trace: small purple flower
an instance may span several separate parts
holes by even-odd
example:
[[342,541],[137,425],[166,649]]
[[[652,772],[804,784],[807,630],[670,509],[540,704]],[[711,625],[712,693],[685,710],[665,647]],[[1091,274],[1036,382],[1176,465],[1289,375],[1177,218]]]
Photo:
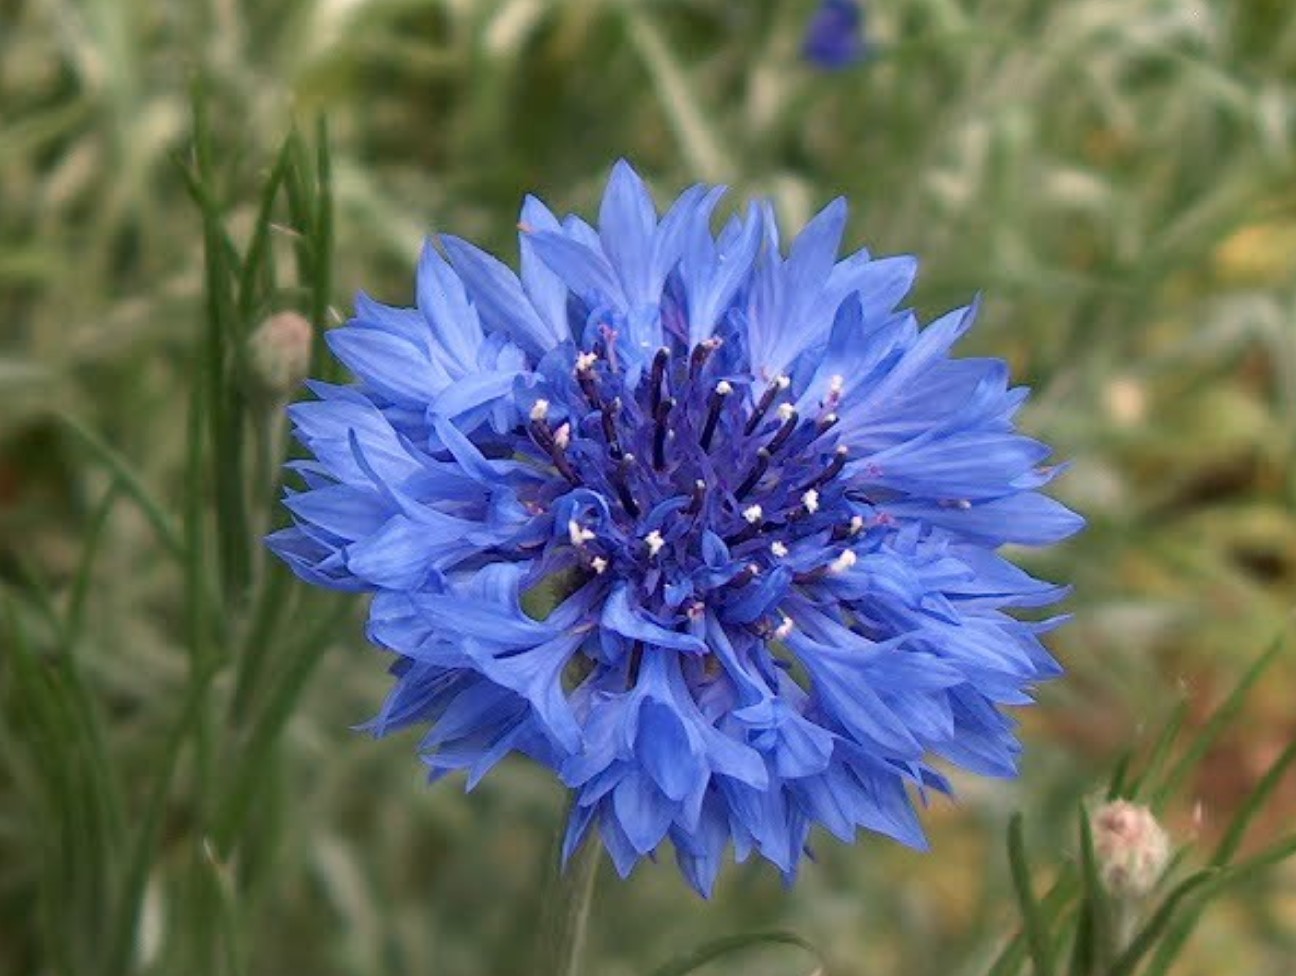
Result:
[[1012,419],[1026,397],[999,359],[951,359],[948,351],[972,323],[974,308],[958,309],[924,328],[900,304],[917,270],[912,257],[836,256],[847,219],[844,201],[831,202],[784,251],[771,207],[755,203],[712,233],[721,188],[691,187],[660,217],[643,182],[624,161],[615,167],[595,226],[527,198],[521,214],[521,276],[469,242],[447,235],[423,249],[413,308],[392,308],[360,295],[353,320],[328,334],[333,353],[357,376],[357,386],[312,385],[318,399],[290,407],[296,435],[314,459],[294,463],[307,489],[286,496],[295,525],[270,537],[270,545],[306,581],[373,594],[368,637],[395,654],[393,691],[370,727],[378,734],[418,725],[432,778],[465,769],[470,788],[505,755],[518,751],[552,768],[574,795],[567,854],[594,828],[622,875],[669,840],[691,885],[708,894],[730,844],[740,860],[756,852],[793,878],[814,824],[847,841],[860,827],[923,847],[912,794],[950,790],[933,757],[988,776],[1014,776],[1019,745],[1000,707],[1028,704],[1030,686],[1061,671],[1038,638],[1059,621],[1020,622],[1007,611],[1056,602],[1064,588],[1035,580],[995,553],[1002,544],[1047,545],[1075,533],[1082,520],[1039,492],[1058,469],[1042,466],[1050,448],[1017,433]]
[[865,59],[869,52],[864,30],[864,12],[857,0],[823,0],[808,26],[803,43],[803,54],[806,59],[825,69],[839,69],[849,67]]

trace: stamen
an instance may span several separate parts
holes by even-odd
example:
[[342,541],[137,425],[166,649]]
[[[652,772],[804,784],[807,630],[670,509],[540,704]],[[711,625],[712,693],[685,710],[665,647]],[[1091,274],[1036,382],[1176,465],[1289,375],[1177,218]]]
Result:
[[845,572],[854,566],[858,560],[857,554],[852,550],[846,548],[828,567],[828,573],[836,575]]
[[549,426],[545,418],[549,404],[544,400],[537,400],[531,411],[531,421],[529,429],[535,442],[547,453],[560,473],[574,486],[580,487],[582,482],[564,451],[570,439],[570,428],[568,424],[564,424],[560,431],[563,439],[561,443]]
[[834,452],[834,456],[824,470],[807,484],[803,486],[803,490],[819,488],[833,479],[843,470],[849,450],[845,445],[838,445]]
[[606,324],[600,324],[599,333],[603,340],[604,352],[610,371],[614,373],[619,371],[618,358],[616,352],[616,341],[618,337],[618,331]]
[[781,622],[774,630],[772,636],[778,640],[783,640],[787,638],[794,628],[794,623],[792,619],[785,614],[781,614]]
[[708,400],[708,414],[700,440],[700,445],[703,451],[709,451],[711,442],[716,428],[725,399],[733,393],[733,387],[728,381],[722,380],[717,383]]
[[801,496],[802,504],[808,513],[813,514],[819,509],[819,492],[812,488],[805,491]]
[[572,545],[577,548],[581,548],[588,542],[593,541],[597,537],[595,533],[581,525],[577,520],[571,519],[568,524],[569,538]]
[[619,397],[601,407],[601,421],[604,437],[611,455],[614,459],[622,455],[616,428],[616,420],[622,407],[622,403]]
[[658,349],[652,362],[650,378],[650,413],[655,416],[662,401],[662,389],[666,368],[670,354],[669,348],[663,346]]
[[763,518],[763,508],[758,504],[754,504],[742,511],[742,517],[750,524],[754,525],[759,523]]
[[741,587],[745,586],[760,573],[760,566],[755,563],[749,563],[730,580],[730,585],[736,587]]
[[716,337],[711,337],[697,344],[692,351],[690,358],[689,371],[690,378],[694,378],[699,374],[714,351],[723,345],[723,339]]
[[631,518],[637,518],[641,511],[630,489],[629,480],[629,474],[637,460],[634,454],[628,453],[623,456],[618,464],[613,470],[611,479],[613,486],[624,509]]
[[689,502],[681,512],[684,515],[694,515],[701,511],[705,496],[706,488],[706,482],[697,479],[694,483]]
[[565,421],[554,433],[554,442],[557,447],[564,450],[569,446],[571,438],[571,424]]
[[665,541],[659,530],[653,530],[645,536],[644,541],[648,548],[650,558],[655,557],[665,545]]
[[830,409],[834,408],[841,399],[844,389],[844,377],[840,374],[834,374],[830,379],[828,393],[824,403]]
[[653,462],[655,470],[661,471],[665,466],[665,448],[667,433],[667,420],[675,405],[675,401],[672,397],[661,401],[655,410],[656,427],[654,432],[653,451]]
[[792,577],[795,583],[802,584],[822,581],[826,576],[840,574],[848,570],[857,563],[858,557],[854,551],[847,549],[838,555],[832,562],[818,567],[810,571],[796,574]]
[[791,405],[785,403],[779,407],[779,414],[783,423],[766,447],[771,454],[776,453],[788,440],[796,429],[798,417],[797,412]]
[[856,515],[852,517],[848,524],[835,526],[831,534],[831,541],[838,542],[856,536],[863,530],[865,522],[864,517]]
[[820,417],[816,422],[815,428],[816,436],[820,436],[825,433],[839,422],[839,417],[837,413],[830,412]]
[[770,546],[770,550],[773,555],[778,558],[783,558],[787,556],[789,552],[788,548],[783,542],[775,540]]
[[590,560],[590,566],[597,575],[602,575],[608,567],[608,560],[600,556],[597,556]]
[[735,497],[740,500],[744,497],[757,485],[768,469],[771,457],[770,451],[763,447],[758,450],[755,464],[735,493]]
[[778,394],[787,389],[791,382],[790,378],[784,375],[776,378],[766,389],[752,414],[749,418],[744,429],[744,434],[749,435],[754,432],[761,422],[765,414],[773,403]]
[[578,383],[587,401],[593,409],[597,410],[602,408],[599,396],[593,368],[598,359],[597,355],[591,352],[578,354],[574,372]]

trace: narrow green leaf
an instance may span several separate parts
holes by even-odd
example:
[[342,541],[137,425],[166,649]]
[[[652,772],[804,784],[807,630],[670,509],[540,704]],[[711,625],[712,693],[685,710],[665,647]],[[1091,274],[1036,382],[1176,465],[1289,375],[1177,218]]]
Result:
[[125,876],[113,908],[112,922],[102,955],[104,976],[125,976],[130,972],[136,931],[145,887],[154,858],[174,776],[181,753],[196,727],[215,672],[210,670],[194,672],[174,724],[159,749],[155,778],[132,844]]
[[317,624],[278,652],[289,662],[272,688],[264,708],[255,719],[239,757],[239,763],[230,786],[225,791],[212,835],[218,853],[224,858],[230,855],[241,826],[245,821],[259,785],[260,770],[292,713],[306,683],[323,656],[323,648],[329,636],[351,609],[350,601],[330,599],[330,609],[319,616]]
[[1285,637],[1280,635],[1256,660],[1190,743],[1185,752],[1170,769],[1159,787],[1153,791],[1151,803],[1154,809],[1159,809],[1167,799],[1177,793],[1192,771],[1240,711],[1250,690],[1286,646]]
[[1132,750],[1126,750],[1119,757],[1115,763],[1106,794],[1107,802],[1117,799],[1124,795],[1126,781],[1132,761],[1133,754]]
[[628,37],[642,60],[657,91],[658,101],[676,135],[682,153],[689,161],[691,170],[700,178],[713,183],[723,183],[731,180],[737,169],[723,150],[721,141],[712,130],[697,97],[699,86],[691,82],[650,16],[640,4],[626,3],[620,6],[626,20]]
[[258,279],[262,278],[265,273],[275,201],[282,187],[290,162],[289,142],[286,138],[277,155],[262,190],[256,220],[246,254],[240,270],[238,294],[238,305],[241,319],[249,326],[258,305]]
[[1015,813],[1010,821],[1008,832],[1008,850],[1011,873],[1021,912],[1026,941],[1036,976],[1052,976],[1054,969],[1049,944],[1049,933],[1039,904],[1033,892],[1029,866],[1024,849],[1023,820],[1021,813]]
[[1144,956],[1154,947],[1173,919],[1180,905],[1190,896],[1218,875],[1217,869],[1209,868],[1193,874],[1170,892],[1153,915],[1134,937],[1127,948],[1111,967],[1110,976],[1130,976]]
[[1105,971],[1113,956],[1111,904],[1099,874],[1089,814],[1084,805],[1080,804],[1078,810],[1079,819],[1080,867],[1083,892],[1070,969],[1071,976],[1087,976]]
[[1129,785],[1124,792],[1108,798],[1115,799],[1122,795],[1130,799],[1137,799],[1144,788],[1154,781],[1170,755],[1179,734],[1189,713],[1189,703],[1182,698],[1175,706],[1162,728],[1150,752],[1148,760],[1143,770]]
[[799,948],[814,958],[819,972],[826,972],[826,960],[814,945],[802,937],[790,932],[775,930],[719,938],[704,944],[684,955],[652,971],[651,976],[685,976],[696,971],[714,960],[742,951],[758,947],[784,945]]
[[[1063,865],[1058,877],[1047,893],[1040,901],[1040,910],[1043,918],[1055,918],[1062,912],[1076,892],[1079,884],[1078,878],[1069,865]],[[987,976],[1015,976],[1024,964],[1027,952],[1024,926],[1009,939],[992,965]]]
[[1296,739],[1292,740],[1266,772],[1235,814],[1212,856],[1210,863],[1215,866],[1224,866],[1233,858],[1241,844],[1247,829],[1265,803],[1270,797],[1296,758]]
[[95,507],[82,543],[81,554],[71,588],[65,617],[66,621],[65,628],[70,649],[74,649],[79,642],[84,622],[85,608],[95,565],[104,531],[109,517],[121,493],[120,480],[114,480]]
[[135,474],[129,462],[97,435],[67,414],[56,414],[57,420],[102,464],[111,472],[124,492],[132,499],[152,526],[158,538],[173,557],[183,560],[184,546],[180,534],[161,506]]

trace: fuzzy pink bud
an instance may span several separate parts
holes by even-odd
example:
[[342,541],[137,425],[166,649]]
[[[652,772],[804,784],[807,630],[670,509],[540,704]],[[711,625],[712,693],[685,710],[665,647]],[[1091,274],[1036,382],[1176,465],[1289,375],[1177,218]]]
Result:
[[249,366],[259,387],[276,398],[288,398],[302,383],[308,375],[313,334],[311,324],[297,312],[285,311],[268,317],[248,338]]
[[1100,877],[1110,893],[1122,898],[1142,898],[1151,891],[1165,870],[1170,854],[1170,844],[1168,836],[1147,807],[1122,800],[1101,805],[1091,815],[1091,826]]

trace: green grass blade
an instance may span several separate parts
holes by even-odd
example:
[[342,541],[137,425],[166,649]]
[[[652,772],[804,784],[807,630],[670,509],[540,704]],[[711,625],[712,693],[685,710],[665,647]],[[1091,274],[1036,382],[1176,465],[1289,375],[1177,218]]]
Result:
[[1122,795],[1130,799],[1137,799],[1142,791],[1156,779],[1172,752],[1176,741],[1189,713],[1188,701],[1180,699],[1163,726],[1150,752],[1148,760],[1143,770],[1122,792],[1108,798],[1115,799]]
[[1287,746],[1267,771],[1236,813],[1211,858],[1211,865],[1224,866],[1233,858],[1240,846],[1248,827],[1273,793],[1296,758],[1296,738]]
[[1159,787],[1152,792],[1151,806],[1158,810],[1167,799],[1178,792],[1192,771],[1239,713],[1250,690],[1286,647],[1286,636],[1279,636],[1256,660],[1190,743],[1184,753],[1170,769]]
[[1117,959],[1110,971],[1110,976],[1131,976],[1145,955],[1152,949],[1169,926],[1182,903],[1218,875],[1218,870],[1210,868],[1195,873],[1170,892],[1153,915],[1134,937],[1127,948]]
[[1015,813],[1010,821],[1008,832],[1008,853],[1012,878],[1020,909],[1027,945],[1036,976],[1051,976],[1054,972],[1049,933],[1040,907],[1032,888],[1029,866],[1024,849],[1023,818],[1020,813]]
[[[1041,914],[1046,918],[1056,918],[1065,908],[1075,894],[1079,881],[1069,865],[1063,865],[1054,883],[1039,902]],[[1015,976],[1024,963],[1027,955],[1026,931],[1024,926],[1010,938],[992,964],[987,976]]]
[[134,472],[129,462],[97,435],[69,415],[57,413],[56,418],[91,454],[99,462],[111,472],[124,492],[132,499],[153,528],[158,538],[169,553],[178,560],[183,558],[184,546],[179,532],[161,505],[151,494]]

